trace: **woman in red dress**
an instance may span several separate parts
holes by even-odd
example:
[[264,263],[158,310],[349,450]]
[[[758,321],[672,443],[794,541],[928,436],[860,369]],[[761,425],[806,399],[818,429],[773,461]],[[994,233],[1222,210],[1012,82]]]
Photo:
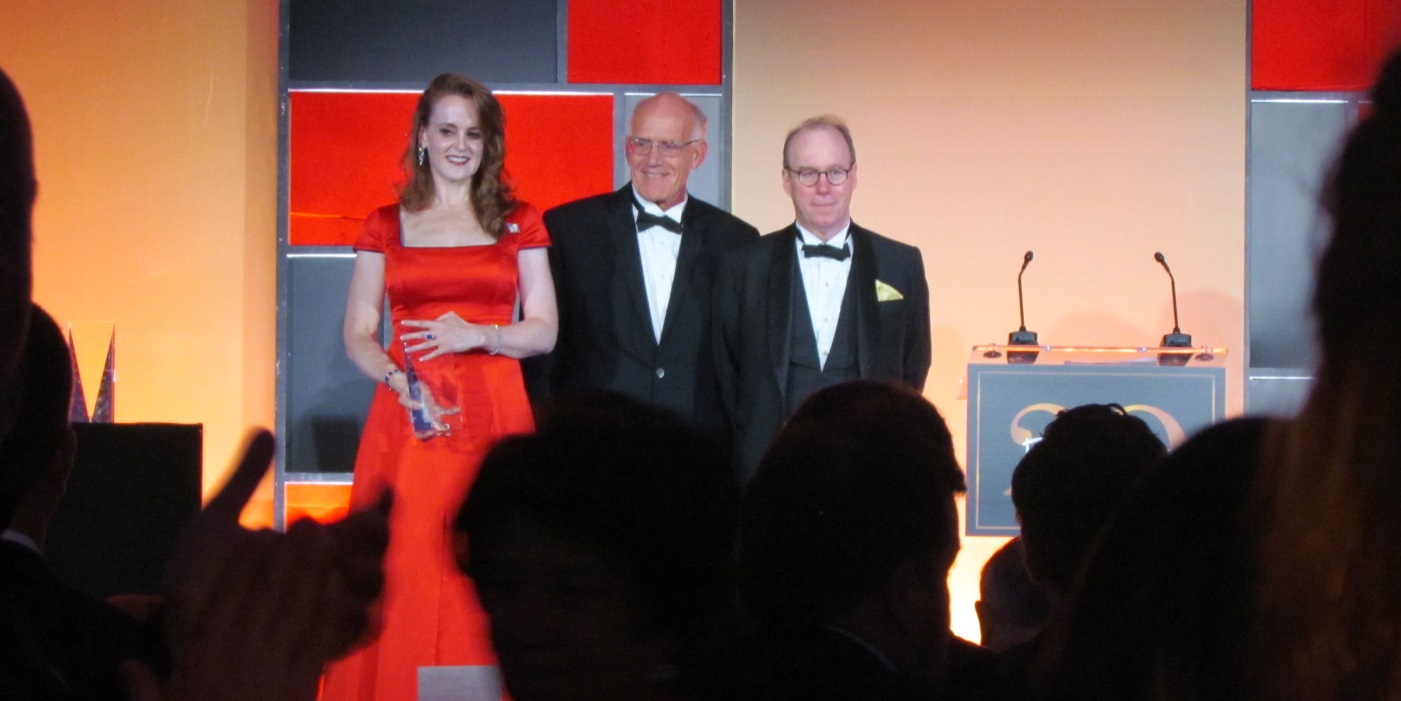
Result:
[[[362,373],[380,383],[371,405],[355,464],[352,509],[371,504],[384,488],[395,490],[384,594],[371,627],[379,632],[375,640],[329,669],[323,698],[329,701],[411,701],[417,697],[421,668],[476,666],[477,678],[490,680],[495,663],[483,615],[470,582],[455,568],[448,527],[487,450],[502,436],[533,431],[533,420],[517,359],[550,351],[557,335],[557,312],[547,257],[548,236],[535,209],[516,201],[503,177],[504,114],[493,94],[479,83],[462,75],[444,74],[436,77],[418,101],[404,166],[409,174],[398,203],[372,211],[358,240],[343,329],[346,353]],[[384,295],[388,295],[393,334],[383,346],[378,339]]]

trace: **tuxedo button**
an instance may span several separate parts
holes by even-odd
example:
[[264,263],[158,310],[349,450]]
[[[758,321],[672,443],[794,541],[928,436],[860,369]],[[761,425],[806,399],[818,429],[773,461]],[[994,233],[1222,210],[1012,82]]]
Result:
[[657,368],[655,371],[655,375],[659,380],[665,377],[665,368]]

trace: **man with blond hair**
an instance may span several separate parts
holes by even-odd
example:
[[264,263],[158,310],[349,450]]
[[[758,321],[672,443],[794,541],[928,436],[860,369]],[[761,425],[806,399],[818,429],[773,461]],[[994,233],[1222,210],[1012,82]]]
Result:
[[796,222],[725,258],[717,279],[715,352],[728,419],[734,434],[741,480],[746,482],[786,418],[809,396],[822,388],[858,378],[898,382],[922,392],[931,361],[928,292],[920,250],[854,224],[849,209],[859,179],[854,144],[849,127],[837,117],[823,116],[806,120],[787,135],[783,153],[782,186],[794,204]]
[[706,116],[697,106],[675,93],[664,92],[641,101],[632,114],[625,150],[632,180],[617,191],[578,200],[547,211],[543,217],[553,242],[549,254],[557,295],[560,319],[558,341],[552,354],[524,363],[532,398],[538,402],[558,393],[605,389],[675,411],[698,428],[719,434],[725,428],[718,380],[710,350],[712,284],[720,255],[758,238],[758,229],[687,193],[688,177],[707,157]]

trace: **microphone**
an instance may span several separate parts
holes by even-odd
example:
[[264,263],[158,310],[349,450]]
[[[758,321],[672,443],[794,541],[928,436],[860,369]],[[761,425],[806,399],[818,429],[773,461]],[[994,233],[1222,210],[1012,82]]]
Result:
[[[1027,330],[1025,323],[1024,302],[1022,277],[1029,264],[1033,259],[1033,252],[1029,250],[1025,253],[1022,265],[1017,278],[1020,325],[1017,331],[1009,333],[1008,340],[1008,345],[1018,346],[1016,345],[1034,346],[1039,345],[1036,332]],[[1039,351],[1008,351],[1008,362],[1015,364],[1029,364],[1034,363]]]
[[1008,345],[1038,345],[1037,334],[1026,329],[1025,321],[1022,276],[1024,272],[1033,258],[1033,251],[1027,251],[1017,278],[1020,325],[1018,330],[1009,334]]
[[[1190,335],[1181,332],[1178,320],[1178,309],[1175,277],[1169,267],[1162,252],[1155,252],[1154,259],[1168,273],[1171,283],[1171,290],[1174,318],[1174,326],[1172,332],[1163,336],[1161,343],[1161,347],[1178,348],[1186,348],[1192,346],[1192,339]],[[1159,354],[1159,364],[1180,365],[1185,365],[1190,358],[1190,354]]]

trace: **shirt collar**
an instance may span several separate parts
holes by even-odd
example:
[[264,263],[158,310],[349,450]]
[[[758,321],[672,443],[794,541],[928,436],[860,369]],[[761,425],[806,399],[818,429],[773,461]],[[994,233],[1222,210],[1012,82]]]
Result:
[[[642,199],[638,194],[634,185],[632,188],[633,202],[644,211],[650,214],[661,216],[666,216],[681,223],[684,210],[689,200],[689,193],[683,193],[683,198],[681,202],[671,208],[663,210],[655,203]],[[633,208],[635,220],[637,208]]]
[[0,540],[9,541],[20,545],[37,553],[41,552],[35,541],[27,535],[18,531],[10,529],[5,529],[0,535]]
[[[795,221],[795,226],[799,233],[797,240],[798,246],[807,245],[820,245],[824,243],[821,239]],[[838,233],[825,243],[834,247],[841,248],[847,244],[850,236],[850,228],[851,224],[849,220],[847,224]]]
[[835,625],[826,625],[828,630],[850,640],[859,646],[865,649],[873,655],[881,666],[888,672],[894,673],[898,671],[894,664],[883,652],[867,641],[851,632],[839,627]]

